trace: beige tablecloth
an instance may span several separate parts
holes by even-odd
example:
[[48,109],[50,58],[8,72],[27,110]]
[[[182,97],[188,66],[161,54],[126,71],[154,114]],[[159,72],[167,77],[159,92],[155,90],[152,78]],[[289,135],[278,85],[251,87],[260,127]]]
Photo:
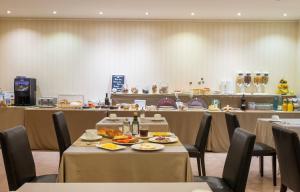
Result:
[[48,109],[25,109],[25,124],[30,143],[32,149],[58,150],[58,146],[54,127],[53,123],[52,114],[58,111],[62,111],[64,112],[70,134],[71,140],[73,143],[77,139],[83,134],[86,129],[94,129],[96,123],[106,116],[107,112],[98,110],[70,110]]
[[0,131],[17,126],[18,125],[24,125],[24,108],[20,107],[5,107],[7,108],[0,107]]
[[21,188],[16,191],[20,192],[84,192],[117,192],[168,192],[211,192],[211,190],[207,183],[203,182],[199,182],[195,183],[57,183],[53,184],[47,183],[28,183],[24,184]]
[[82,147],[78,147],[78,143],[73,145],[64,152],[59,171],[59,182],[188,182],[192,181],[192,172],[188,153],[184,147],[180,144],[175,144],[165,145],[164,149],[160,151],[146,152],[135,151],[128,147],[126,149],[118,151],[109,151],[92,146]]
[[[167,132],[169,131],[169,128],[168,123],[164,117],[163,116],[162,121],[153,121],[154,118],[152,117],[147,117],[145,118],[138,118],[139,123],[141,127],[146,126],[148,127],[150,132],[154,132],[158,131]],[[97,129],[102,128],[113,128],[117,129],[121,128],[126,117],[117,117],[116,120],[111,120],[107,117],[97,123],[96,126]],[[127,117],[127,118],[131,123],[132,119],[132,118]]]
[[275,145],[272,130],[272,126],[273,124],[287,129],[291,130],[295,132],[300,136],[300,119],[281,119],[281,122],[273,122],[269,121],[272,119],[262,119],[262,118],[257,120],[256,128],[256,132],[257,138],[256,136],[256,141],[259,142],[266,144],[270,146],[275,147]]

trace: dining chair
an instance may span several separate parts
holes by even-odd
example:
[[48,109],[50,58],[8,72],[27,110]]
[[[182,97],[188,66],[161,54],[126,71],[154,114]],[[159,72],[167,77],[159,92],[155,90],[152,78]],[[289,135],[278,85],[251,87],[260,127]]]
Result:
[[15,191],[25,183],[29,182],[42,183],[55,183],[57,176],[56,174],[36,176],[36,172],[35,165],[28,138],[25,128],[22,126],[16,126],[18,127],[8,129],[0,133],[0,138],[2,150],[2,154],[4,162],[8,184],[10,191]]
[[[267,145],[262,143],[255,143],[252,155],[253,156],[259,157],[259,164],[260,174],[262,178],[264,174],[264,157],[267,156],[271,156],[272,158],[272,170],[273,176],[272,174],[273,180],[273,184],[275,187],[277,182],[276,179],[276,154],[276,150],[270,146]],[[232,135],[235,129],[239,127],[240,127],[240,125],[236,115],[232,113],[225,113],[225,117],[227,126],[227,129],[230,141],[231,142]]]
[[232,136],[232,140],[229,148],[225,162],[223,171],[222,178],[214,177],[209,177],[201,176],[195,178],[195,181],[206,182],[214,192],[244,192],[245,190],[251,161],[252,153],[256,137],[256,136],[243,129],[239,128],[234,131]]
[[204,114],[201,121],[197,135],[196,140],[194,145],[190,145],[186,144],[184,145],[188,152],[190,157],[192,158],[196,158],[197,160],[198,172],[199,176],[204,175],[202,176],[206,176],[205,165],[205,153],[208,137],[211,125],[212,116],[208,113],[204,113]]
[[60,155],[60,159],[61,158],[63,153],[67,148],[71,146],[71,141],[69,132],[66,120],[63,112],[57,112],[53,114],[53,119],[56,135],[58,143]]
[[277,152],[278,156],[279,166],[281,177],[281,187],[280,191],[282,192],[286,192],[288,188],[296,192],[300,191],[300,144],[298,135],[294,132],[285,128],[281,128],[276,126],[273,126],[272,130],[274,138],[275,145]]

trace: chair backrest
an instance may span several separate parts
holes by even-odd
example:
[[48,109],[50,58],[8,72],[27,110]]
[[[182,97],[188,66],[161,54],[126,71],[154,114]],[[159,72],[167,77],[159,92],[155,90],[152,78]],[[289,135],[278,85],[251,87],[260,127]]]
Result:
[[298,136],[296,133],[285,128],[281,128],[279,127],[273,126],[272,130],[273,132],[274,139],[277,152],[280,170],[282,184],[286,186],[294,191],[300,191],[300,145]]
[[69,132],[65,118],[63,112],[57,112],[53,114],[53,119],[56,135],[58,143],[60,153],[60,157],[61,157],[64,151],[70,146],[71,146],[71,141]]
[[238,128],[234,132],[225,163],[223,173],[223,178],[230,187],[234,192],[244,192],[245,190],[251,161],[253,149],[255,142],[256,136],[250,133],[243,129]]
[[2,149],[2,153],[6,172],[8,182],[9,190],[11,191],[15,191],[25,183],[30,181],[37,176],[36,175],[35,165],[28,138],[24,126],[16,126],[18,127],[8,129],[0,133],[0,137]]
[[212,117],[211,114],[207,113],[204,113],[200,124],[196,139],[195,146],[198,150],[203,151],[205,150],[207,143],[209,132],[210,130]]
[[240,125],[236,115],[232,113],[227,112],[226,114],[225,112],[225,117],[226,121],[227,129],[229,137],[230,142],[231,141],[233,134],[236,128],[240,127]]

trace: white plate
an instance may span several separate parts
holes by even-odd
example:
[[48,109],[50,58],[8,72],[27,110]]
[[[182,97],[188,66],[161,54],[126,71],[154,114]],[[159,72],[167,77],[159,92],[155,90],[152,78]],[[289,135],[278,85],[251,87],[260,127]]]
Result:
[[120,119],[116,117],[116,118],[107,117],[107,120],[110,121],[116,121],[120,120]]
[[97,135],[95,138],[89,138],[84,135],[83,134],[80,138],[81,140],[88,141],[97,141],[103,138],[102,137],[102,136]]
[[145,143],[145,144],[149,144],[153,146],[154,146],[154,148],[148,149],[141,148],[141,147],[143,144],[136,144],[131,146],[132,149],[140,151],[153,151],[162,150],[164,147],[164,145],[152,143]]
[[104,147],[104,144],[96,144],[96,147],[107,150],[114,151],[125,149],[128,147],[125,146],[117,145],[117,148],[116,149],[112,149]]
[[153,137],[147,140],[151,141],[150,142],[163,144],[174,143],[178,142],[178,138],[176,137],[165,137],[169,139],[169,141],[168,142],[159,140],[157,140],[155,139],[159,137]]
[[135,143],[121,143],[114,141],[112,141],[112,143],[120,145],[131,145],[143,143],[143,141],[144,140],[140,139]]
[[138,138],[143,139],[145,139],[143,140],[151,138],[153,136],[150,136],[149,132],[148,135],[149,136],[143,137],[139,135],[135,136]]
[[154,118],[152,119],[150,120],[152,121],[164,121],[164,118]]
[[282,120],[271,120],[273,119],[269,120],[269,122],[282,122]]

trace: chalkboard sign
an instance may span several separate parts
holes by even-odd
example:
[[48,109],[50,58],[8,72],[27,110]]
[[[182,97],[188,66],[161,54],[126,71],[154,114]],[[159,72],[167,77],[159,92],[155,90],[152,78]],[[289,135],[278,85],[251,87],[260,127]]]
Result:
[[112,91],[114,91],[121,92],[122,90],[122,88],[125,82],[125,75],[112,75]]

